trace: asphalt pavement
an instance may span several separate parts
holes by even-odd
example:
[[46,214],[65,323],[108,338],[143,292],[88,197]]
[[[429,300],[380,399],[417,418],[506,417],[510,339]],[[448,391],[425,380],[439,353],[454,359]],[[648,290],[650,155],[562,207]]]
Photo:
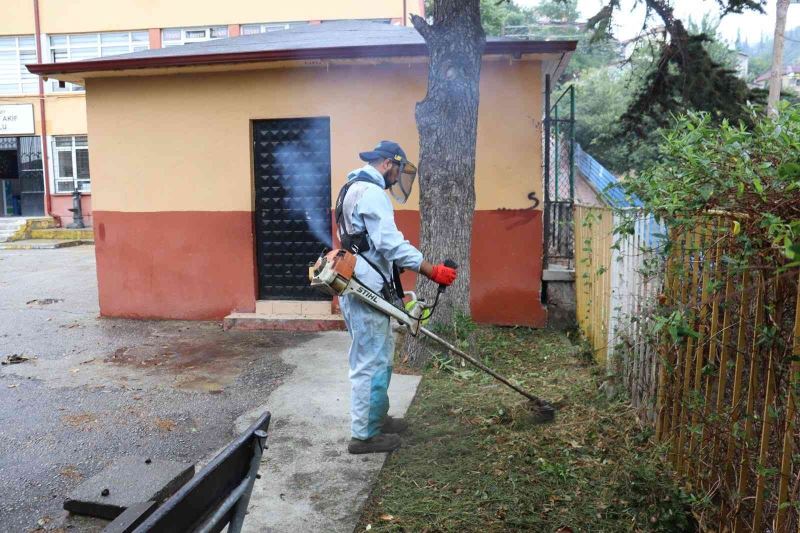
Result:
[[236,418],[264,403],[270,393],[293,371],[279,356],[289,346],[300,346],[315,335],[274,332],[225,332],[213,322],[142,321],[99,318],[93,245],[55,250],[0,251],[0,361],[16,354],[30,359],[0,369],[0,531],[15,532],[67,528],[71,531],[96,531],[104,525],[99,521],[69,518],[61,508],[66,495],[84,479],[94,475],[119,456],[139,456],[202,463],[233,438]]

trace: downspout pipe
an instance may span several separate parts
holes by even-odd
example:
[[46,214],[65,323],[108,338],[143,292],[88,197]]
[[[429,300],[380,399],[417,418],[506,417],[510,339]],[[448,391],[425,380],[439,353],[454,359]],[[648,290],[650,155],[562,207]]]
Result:
[[[38,92],[40,108],[40,126],[42,141],[42,159],[44,179],[45,205],[45,214],[52,217],[52,210],[50,190],[50,178],[46,119],[46,107],[44,85],[44,81],[42,76],[38,76]],[[39,10],[39,4],[38,0],[33,1],[37,63],[42,64],[42,47]]]

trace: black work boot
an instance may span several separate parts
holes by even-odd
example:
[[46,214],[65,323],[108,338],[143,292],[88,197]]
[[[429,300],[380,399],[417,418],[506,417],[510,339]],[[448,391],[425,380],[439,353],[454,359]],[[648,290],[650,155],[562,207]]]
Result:
[[394,434],[398,434],[403,433],[408,430],[408,423],[402,418],[394,418],[386,414],[382,422],[381,430],[383,433]]
[[369,439],[363,440],[352,438],[348,446],[348,452],[352,454],[383,453],[393,451],[400,447],[401,443],[400,439],[397,435],[393,435],[381,433]]

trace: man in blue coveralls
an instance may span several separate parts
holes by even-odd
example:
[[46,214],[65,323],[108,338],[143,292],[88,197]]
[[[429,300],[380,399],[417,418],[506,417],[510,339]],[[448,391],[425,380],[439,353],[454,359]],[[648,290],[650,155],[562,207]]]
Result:
[[[396,142],[381,141],[373,150],[359,153],[360,159],[368,164],[351,172],[337,200],[336,215],[339,237],[343,247],[356,254],[355,276],[375,292],[396,303],[404,295],[396,293],[396,281],[400,269],[408,269],[424,275],[438,284],[448,286],[456,279],[456,270],[441,264],[434,265],[424,260],[421,252],[409,243],[396,227],[392,203],[384,192],[387,188],[398,203],[404,203],[409,197],[417,169],[407,159],[405,153]],[[400,447],[399,434],[408,428],[405,421],[387,416],[389,405],[387,392],[392,370],[394,342],[389,318],[351,295],[340,298],[340,306],[352,340],[349,357],[351,388],[351,427],[352,437],[347,450],[354,454],[388,452]]]

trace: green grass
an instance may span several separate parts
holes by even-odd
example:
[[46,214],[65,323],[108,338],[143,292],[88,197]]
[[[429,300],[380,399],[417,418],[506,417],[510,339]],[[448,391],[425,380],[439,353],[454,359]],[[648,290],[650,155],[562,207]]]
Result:
[[446,357],[435,357],[425,372],[416,398],[407,415],[413,432],[404,438],[404,447],[390,456],[355,531],[556,531],[565,526],[574,531],[694,531],[693,522],[688,511],[689,499],[674,485],[659,459],[659,451],[649,442],[650,430],[638,426],[630,409],[622,401],[608,400],[598,389],[600,373],[562,333],[518,328],[479,328],[471,333],[471,350],[493,368],[559,407],[554,424],[532,425],[525,405],[527,400],[483,374]]

